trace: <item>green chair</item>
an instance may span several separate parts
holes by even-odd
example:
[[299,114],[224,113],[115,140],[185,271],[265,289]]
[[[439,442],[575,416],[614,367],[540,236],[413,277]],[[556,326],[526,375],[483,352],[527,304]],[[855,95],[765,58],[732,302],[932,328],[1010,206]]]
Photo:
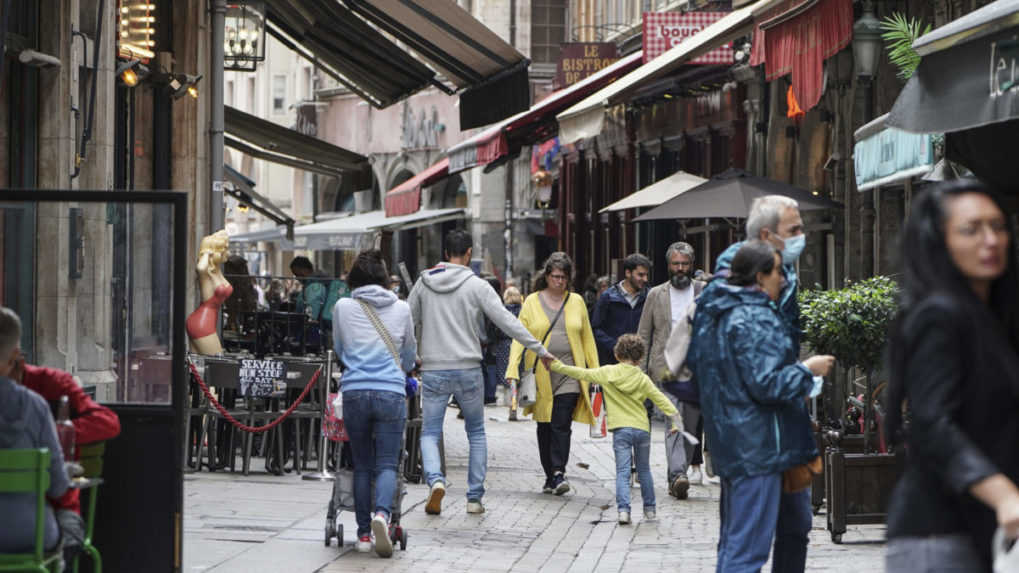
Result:
[[62,562],[60,550],[47,554],[44,549],[44,540],[46,492],[50,484],[49,467],[51,454],[47,448],[39,449],[0,449],[0,493],[27,493],[36,495],[37,503],[34,552],[22,554],[0,554],[0,571],[34,571],[42,573],[59,570]]
[[[87,554],[93,560],[93,573],[102,573],[102,560],[99,550],[92,544],[97,499],[99,486],[96,485],[88,489],[88,499],[86,528],[82,548],[82,552]],[[103,456],[105,449],[105,441],[80,446],[78,463],[84,468],[83,478],[96,479],[101,478],[103,465]],[[74,558],[72,569],[74,573],[78,572],[79,555]]]

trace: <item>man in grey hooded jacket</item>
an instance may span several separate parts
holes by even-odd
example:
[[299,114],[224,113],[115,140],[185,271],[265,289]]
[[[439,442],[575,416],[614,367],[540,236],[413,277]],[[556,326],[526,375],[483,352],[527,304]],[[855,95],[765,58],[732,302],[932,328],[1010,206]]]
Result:
[[[0,306],[0,449],[22,449],[47,448],[50,453],[50,483],[46,493],[50,499],[57,499],[67,490],[69,483],[64,467],[63,457],[48,404],[41,396],[14,381],[9,376],[20,356],[21,321],[11,309]],[[0,528],[0,553],[24,553],[33,551],[36,519],[36,498],[34,494],[5,494],[0,497],[0,515],[4,516],[5,527]],[[60,533],[53,509],[47,502],[44,513],[44,548],[50,551],[58,545]]]
[[441,513],[441,501],[445,493],[445,479],[441,472],[439,447],[446,407],[451,395],[455,397],[464,415],[469,447],[467,513],[482,513],[484,508],[481,502],[487,468],[487,444],[484,425],[482,358],[481,342],[483,315],[506,334],[550,363],[552,356],[505,307],[496,291],[468,267],[472,254],[472,237],[466,230],[456,229],[445,236],[446,261],[424,271],[412,290],[408,299],[419,343],[418,350],[421,361],[422,417],[421,455],[424,473],[430,488],[425,512],[435,515]]

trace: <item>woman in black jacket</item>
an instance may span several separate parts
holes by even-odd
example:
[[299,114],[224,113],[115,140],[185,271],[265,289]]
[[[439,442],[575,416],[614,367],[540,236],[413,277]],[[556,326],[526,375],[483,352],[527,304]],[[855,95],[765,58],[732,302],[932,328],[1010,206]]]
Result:
[[1019,534],[1019,334],[1017,269],[1014,236],[1000,203],[985,186],[972,178],[938,184],[915,199],[903,234],[902,247],[904,277],[901,311],[891,334],[890,357],[891,374],[890,405],[886,428],[890,441],[906,443],[906,468],[890,499],[886,569],[894,572],[991,571],[991,539],[997,526],[1013,539]]

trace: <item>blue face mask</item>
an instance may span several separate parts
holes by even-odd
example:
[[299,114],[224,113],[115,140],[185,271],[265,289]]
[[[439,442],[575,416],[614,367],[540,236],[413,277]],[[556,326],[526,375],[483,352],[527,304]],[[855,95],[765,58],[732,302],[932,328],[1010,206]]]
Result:
[[784,239],[784,247],[782,250],[782,260],[784,265],[792,264],[796,262],[805,248],[805,233]]

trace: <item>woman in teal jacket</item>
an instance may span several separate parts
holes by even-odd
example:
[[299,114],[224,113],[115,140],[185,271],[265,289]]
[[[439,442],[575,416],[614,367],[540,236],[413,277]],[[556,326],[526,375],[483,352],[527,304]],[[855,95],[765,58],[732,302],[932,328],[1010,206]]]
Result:
[[775,538],[774,571],[804,571],[807,540],[811,522],[808,490],[783,495],[782,472],[818,457],[805,400],[820,391],[820,378],[833,366],[834,357],[818,355],[798,363],[799,348],[777,307],[784,281],[780,253],[765,241],[756,240],[745,242],[733,258],[727,281],[716,281],[704,290],[697,308],[687,363],[699,384],[705,428],[716,473],[722,478],[721,527],[717,572],[756,572],[765,564]]

